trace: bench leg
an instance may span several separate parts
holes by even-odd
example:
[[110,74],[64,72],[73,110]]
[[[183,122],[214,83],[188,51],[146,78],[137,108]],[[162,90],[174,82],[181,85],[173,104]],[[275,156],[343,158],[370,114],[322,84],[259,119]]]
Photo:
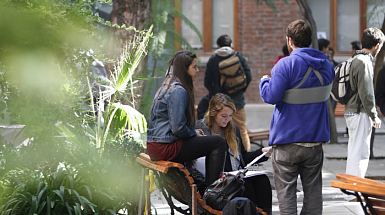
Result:
[[192,184],[191,186],[192,192],[192,215],[197,215],[197,186],[196,184]]
[[146,215],[151,215],[151,201],[150,196],[151,198],[150,194],[151,195],[149,191],[150,187],[150,180],[149,175],[149,171],[146,167],[145,176],[146,176],[145,179],[145,191],[146,197],[145,195],[146,199]]
[[144,185],[145,181],[145,168],[142,168],[141,173],[141,177],[140,190],[140,194],[138,210],[138,215],[139,215],[143,214],[144,208],[144,196],[143,196],[145,193],[145,189]]
[[149,172],[148,168],[142,168],[141,177],[140,192],[140,196],[138,210],[138,215],[142,215],[145,210],[145,212],[146,215],[150,215],[151,213],[151,205],[149,189],[150,183],[149,178],[147,181],[146,176],[150,175],[149,174]]

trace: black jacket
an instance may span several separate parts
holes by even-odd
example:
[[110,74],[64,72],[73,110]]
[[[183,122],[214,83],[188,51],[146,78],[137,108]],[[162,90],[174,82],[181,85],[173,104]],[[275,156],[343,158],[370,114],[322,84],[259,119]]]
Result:
[[[221,55],[216,54],[210,57],[206,67],[204,82],[204,86],[206,87],[210,94],[210,98],[217,93],[220,92],[220,79],[219,66],[219,62],[230,57],[234,51],[231,48],[232,53],[230,52],[226,55]],[[241,53],[237,52],[237,56],[238,56],[244,72],[245,72],[247,84],[248,86],[252,79],[250,68],[245,57]],[[244,97],[244,93],[247,88],[238,92],[234,94],[229,95],[232,100],[233,100],[235,105],[237,109],[243,108],[245,106]],[[231,49],[228,47],[222,47],[225,48]]]
[[383,67],[379,72],[376,82],[375,96],[376,104],[380,109],[382,114],[385,115],[385,67]]

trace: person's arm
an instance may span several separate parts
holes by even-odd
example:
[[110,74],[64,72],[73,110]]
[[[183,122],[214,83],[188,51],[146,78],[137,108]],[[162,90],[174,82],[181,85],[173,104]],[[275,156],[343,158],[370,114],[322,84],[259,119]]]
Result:
[[352,65],[354,70],[357,75],[357,87],[359,98],[364,108],[364,110],[373,121],[375,121],[377,117],[378,118],[376,109],[374,92],[373,79],[373,68],[371,64],[372,63],[367,63],[363,61],[357,61],[354,66]]
[[198,120],[203,119],[206,112],[208,110],[210,97],[208,93],[207,95],[204,96],[201,100],[198,105],[197,112],[197,116]]
[[259,86],[260,90],[260,94],[263,101],[270,104],[276,104],[281,101],[285,93],[285,90],[289,88],[289,86],[288,78],[284,76],[287,69],[288,71],[288,67],[283,63],[284,59],[281,59],[273,68],[271,74],[271,78],[268,78],[268,76],[263,76],[262,78]]
[[187,125],[187,118],[185,114],[185,112],[187,108],[187,93],[185,89],[181,88],[176,88],[170,93],[170,97],[168,99],[168,113],[170,121],[171,129],[174,135],[175,135],[183,139],[195,136],[197,135],[195,130]]
[[207,90],[208,90],[210,95],[215,95],[216,91],[217,91],[217,87],[215,85],[216,81],[215,80],[216,77],[215,76],[216,72],[215,71],[214,72],[215,68],[213,57],[211,57],[208,62],[206,66],[205,74],[204,79],[204,85]]
[[375,95],[376,105],[379,106],[380,109],[383,115],[385,115],[385,67],[383,67],[379,72],[376,83]]
[[[262,148],[256,150],[251,152],[247,152],[243,144],[242,140],[238,126],[235,127],[236,132],[236,136],[238,140],[239,147],[241,151],[239,152],[241,156],[242,156],[245,163],[244,165],[246,165],[258,156],[260,156],[263,152],[262,153]],[[268,157],[265,157],[265,156],[255,163],[265,162],[264,161],[268,160]]]

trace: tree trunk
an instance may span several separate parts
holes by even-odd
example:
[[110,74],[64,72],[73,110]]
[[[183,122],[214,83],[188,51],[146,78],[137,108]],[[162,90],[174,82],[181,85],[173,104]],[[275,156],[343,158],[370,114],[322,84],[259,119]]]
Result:
[[[143,30],[144,26],[152,20],[151,0],[113,0],[113,9],[111,15],[111,23],[121,25],[125,24],[127,27],[132,26],[139,30]],[[112,28],[112,34],[114,35],[109,47],[109,57],[115,60],[118,58],[123,50],[123,46],[125,42],[131,40],[131,38],[134,34],[136,32],[132,30],[128,31],[124,29]],[[147,58],[146,56],[138,67],[137,71],[135,71],[134,76],[138,75],[141,71],[147,67]],[[135,89],[134,93],[137,95],[143,95],[144,91],[143,82],[142,80]],[[138,108],[140,105],[140,98],[135,101],[134,108]],[[110,70],[113,70],[113,65],[111,64],[106,67]]]

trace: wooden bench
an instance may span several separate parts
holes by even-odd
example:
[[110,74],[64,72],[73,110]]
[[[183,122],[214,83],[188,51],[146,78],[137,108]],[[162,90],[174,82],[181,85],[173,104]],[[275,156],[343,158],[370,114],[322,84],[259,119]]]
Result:
[[344,117],[345,105],[344,105],[340,103],[338,101],[334,112],[334,116],[337,117]]
[[[136,161],[142,165],[147,169],[150,169],[154,171],[154,174],[158,182],[159,188],[166,199],[171,208],[171,214],[174,214],[174,209],[183,214],[197,214],[220,215],[221,211],[216,210],[212,208],[206,204],[205,200],[203,200],[194,183],[194,181],[189,172],[182,164],[169,161],[151,161],[150,157],[146,153],[142,153],[137,157]],[[190,206],[188,209],[183,209],[175,206],[173,202],[171,197],[172,197],[183,204]],[[259,208],[257,208],[258,212],[261,214],[268,215]],[[149,198],[147,198],[147,205],[150,205]],[[148,189],[145,190],[148,192]]]
[[[371,214],[372,215],[385,215],[385,183],[374,180],[359,177],[347,174],[337,174],[336,178],[340,181],[332,181],[330,186],[341,189],[341,191],[347,194],[356,196],[357,199],[360,203],[362,207],[365,214],[367,215]],[[363,198],[362,200],[361,195]]]
[[253,132],[249,130],[248,129],[249,140],[250,138],[250,143],[254,143],[260,146],[260,147],[264,147],[263,142],[263,140],[269,140],[269,130],[266,130],[257,132]]

